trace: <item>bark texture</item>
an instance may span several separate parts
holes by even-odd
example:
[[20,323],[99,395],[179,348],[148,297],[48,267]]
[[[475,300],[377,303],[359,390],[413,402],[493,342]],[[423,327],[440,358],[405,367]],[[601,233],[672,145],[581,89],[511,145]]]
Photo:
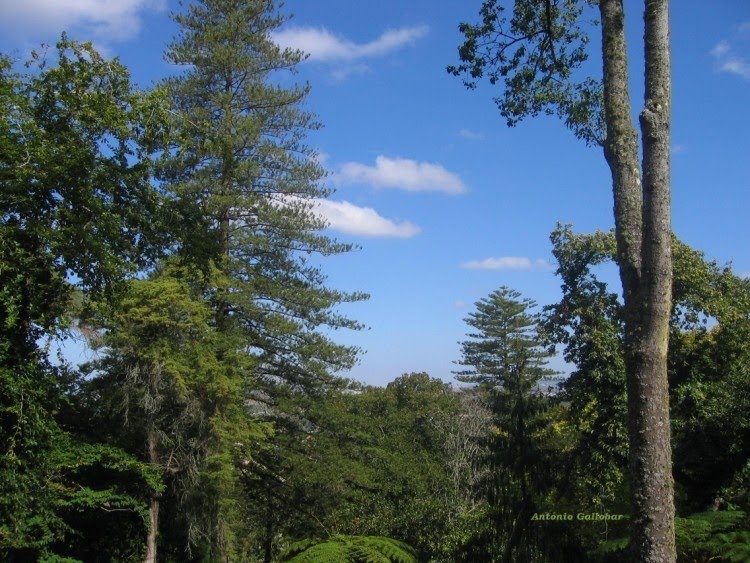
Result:
[[159,508],[159,501],[157,498],[153,498],[150,503],[149,512],[149,530],[147,538],[147,548],[144,563],[156,563],[157,543],[158,520]]
[[667,354],[672,296],[672,268],[670,198],[670,133],[671,87],[668,12],[668,0],[647,0],[645,11],[645,105],[640,117],[643,152],[643,233],[641,294],[639,315],[642,339],[637,366],[628,381],[629,409],[630,456],[634,518],[631,542],[634,557],[638,562],[676,562],[672,466],[670,436],[669,398],[667,375]]
[[671,91],[668,9],[668,0],[645,0],[645,34],[646,100],[640,119],[643,148],[643,187],[640,181],[637,134],[632,124],[622,0],[600,0],[603,35],[604,100],[607,131],[604,152],[612,174],[618,258],[625,302],[625,355],[628,393],[632,522],[631,548],[634,561],[656,563],[676,561],[667,364],[668,329],[672,302],[671,295],[672,277],[670,199],[670,105]]
[[632,121],[625,29],[625,19],[622,0],[600,0],[600,12],[602,23],[604,102],[606,137],[604,144],[604,154],[612,174],[617,247],[626,308],[637,301],[637,293],[640,281],[642,232],[642,197],[638,137]]
[[[144,559],[144,563],[156,563],[158,526],[159,506],[159,501],[157,497],[153,497],[150,502],[149,513],[149,528],[147,537],[146,554]],[[158,464],[157,439],[154,428],[150,428],[147,436],[149,461],[153,465]]]

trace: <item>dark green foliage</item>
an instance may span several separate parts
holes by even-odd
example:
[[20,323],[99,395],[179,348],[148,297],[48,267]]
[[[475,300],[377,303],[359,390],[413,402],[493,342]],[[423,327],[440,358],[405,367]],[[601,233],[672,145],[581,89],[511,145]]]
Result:
[[[697,561],[713,558],[729,561],[745,561],[750,560],[750,533],[746,513],[739,511],[714,511],[693,514],[686,518],[679,518],[676,522],[676,533],[679,557],[686,560]],[[744,532],[737,529],[744,527]]]
[[140,461],[118,448],[103,444],[91,444],[76,442],[68,438],[66,443],[58,444],[54,457],[56,481],[51,487],[57,497],[57,510],[66,524],[66,532],[63,538],[52,545],[47,552],[61,555],[67,555],[86,561],[134,560],[142,558],[143,540],[147,529],[148,513],[148,499],[162,491],[163,487],[159,471]]
[[309,540],[297,542],[290,547],[283,560],[292,563],[326,563],[334,561],[344,563],[417,563],[416,552],[406,543],[386,537],[334,535],[326,540],[319,541]]
[[[670,337],[669,371],[673,428],[674,472],[678,490],[677,507],[682,514],[722,507],[747,509],[747,476],[744,472],[750,453],[748,442],[748,410],[747,343],[749,302],[748,283],[674,239],[674,301]],[[576,438],[572,454],[565,461],[565,475],[569,478],[563,499],[578,507],[588,507],[592,503],[613,512],[623,512],[627,483],[624,471],[627,450],[624,369],[622,362],[622,304],[598,277],[597,266],[615,259],[614,234],[575,235],[568,227],[560,227],[551,235],[564,287],[561,303],[547,308],[546,330],[553,340],[564,345],[565,359],[576,366],[562,388],[561,398],[569,405],[567,419]],[[593,535],[584,540],[590,547],[595,540]]]
[[682,245],[676,248],[675,261],[690,266],[680,272],[676,271],[675,291],[684,295],[673,315],[670,362],[675,444],[675,476],[685,488],[684,508],[687,513],[717,506],[737,506],[748,512],[747,482],[742,486],[742,473],[750,458],[750,361],[747,344],[750,338],[750,286],[747,281],[734,275],[729,268],[723,268],[714,262],[705,261],[703,255]]
[[[675,522],[677,546],[678,561],[687,563],[732,562],[743,563],[750,560],[750,533],[746,514],[741,511],[711,511],[692,514],[685,518],[677,518]],[[628,540],[624,538],[603,542],[594,553],[606,561],[626,561]]]
[[422,557],[451,561],[450,553],[461,540],[461,532],[451,527],[470,520],[479,511],[465,505],[454,491],[453,477],[446,462],[445,435],[450,426],[449,420],[458,418],[461,412],[459,398],[446,384],[423,373],[402,375],[385,388],[353,386],[321,396],[307,412],[306,426],[291,423],[278,424],[273,446],[257,451],[252,462],[243,467],[252,514],[267,527],[258,531],[258,544],[275,553],[292,539],[318,535],[342,534],[395,537],[412,544]]
[[56,496],[46,485],[48,479],[55,474],[55,465],[52,455],[63,434],[49,413],[59,406],[61,393],[54,372],[36,358],[28,358],[24,363],[8,357],[7,352],[2,356],[3,364],[0,368],[0,431],[2,435],[2,456],[0,460],[0,553],[7,557],[10,550],[35,550],[42,549],[61,535],[65,528],[64,522],[56,510],[55,504]]
[[[24,74],[13,73],[8,59],[0,58],[0,326],[0,533],[0,553],[6,558],[35,558],[49,555],[64,538],[67,547],[80,532],[74,526],[109,503],[137,513],[143,506],[145,468],[135,465],[126,470],[115,459],[136,461],[107,446],[86,443],[86,438],[69,432],[76,376],[47,360],[48,350],[40,347],[43,338],[48,344],[66,326],[74,294],[72,279],[91,294],[112,296],[123,278],[149,262],[158,249],[157,195],[149,182],[150,164],[148,157],[160,135],[163,114],[158,95],[138,93],[131,85],[126,69],[116,61],[106,61],[88,44],[75,43],[63,36],[49,60],[36,54],[29,64],[35,71]],[[127,482],[121,486],[98,476],[113,471]]]
[[545,366],[551,354],[544,346],[538,331],[539,316],[530,313],[536,303],[522,298],[518,292],[503,287],[476,303],[476,311],[465,320],[476,332],[468,334],[470,339],[462,343],[462,359],[458,363],[470,368],[456,372],[460,381],[476,383],[487,393],[493,424],[488,447],[488,459],[483,461],[490,467],[485,492],[493,525],[492,538],[487,541],[485,549],[499,561],[532,561],[540,548],[529,526],[531,515],[538,510],[551,483],[549,472],[549,449],[544,436],[550,421],[544,416],[551,402],[539,386],[541,381],[556,373]]
[[448,66],[448,72],[455,76],[463,76],[465,85],[472,90],[485,76],[492,86],[502,81],[504,87],[501,95],[493,98],[508,126],[513,126],[526,117],[542,114],[559,116],[571,130],[588,144],[602,144],[605,132],[602,111],[602,86],[600,81],[589,79],[575,81],[574,74],[588,59],[587,46],[589,40],[581,17],[587,3],[568,0],[525,0],[514,3],[512,14],[507,15],[501,0],[486,0],[480,10],[481,24],[460,23],[459,28],[466,41],[458,48],[460,64]]
[[[159,561],[542,561],[626,560],[626,523],[531,522],[533,512],[624,512],[627,494],[622,302],[601,280],[600,266],[615,258],[613,234],[578,235],[561,226],[551,235],[564,296],[540,318],[517,292],[504,288],[481,300],[467,321],[474,331],[463,345],[459,379],[477,386],[460,392],[422,372],[403,375],[384,388],[361,386],[334,376],[355,362],[357,349],[333,343],[319,328],[358,328],[335,308],[365,296],[328,289],[316,258],[351,249],[320,233],[325,225],[312,206],[331,192],[322,186],[324,174],[304,136],[319,124],[302,106],[309,86],[282,87],[278,74],[292,71],[303,55],[274,46],[268,35],[285,21],[273,0],[203,0],[176,14],[181,33],[168,52],[169,60],[188,69],[148,95],[134,90],[124,66],[64,37],[49,57],[35,55],[31,73],[14,73],[8,60],[0,57],[0,557],[9,561],[142,561],[148,533],[157,531]],[[669,368],[678,510],[677,533],[680,561],[750,561],[750,372],[750,284],[676,240]],[[527,115],[556,113],[588,143],[601,143],[600,86],[594,81],[575,82],[576,69],[585,64],[584,3],[564,0],[520,0],[507,18],[497,0],[483,2],[480,25],[462,24],[461,65],[449,69],[473,87],[484,76],[507,87],[496,103],[511,126]],[[48,357],[51,343],[76,325],[98,346],[100,356],[83,375]],[[574,369],[556,398],[542,392],[550,343],[559,344]],[[161,148],[168,115],[174,136],[160,159],[158,190],[153,186],[151,154]],[[148,523],[158,506],[160,518],[153,530]]]
[[104,60],[90,45],[73,42],[64,37],[56,46],[56,59],[51,61],[37,54],[33,63],[39,68],[35,74],[20,76],[11,74],[6,61],[0,70],[3,86],[2,135],[8,150],[3,152],[1,205],[4,237],[18,242],[23,250],[51,268],[50,274],[62,279],[70,272],[75,274],[83,287],[99,291],[109,289],[120,280],[124,272],[133,272],[155,254],[159,222],[155,219],[158,197],[150,182],[149,152],[157,148],[163,126],[164,111],[157,93],[143,94],[132,87],[127,70],[118,62]]
[[557,274],[561,277],[563,297],[559,303],[545,308],[544,328],[551,341],[563,346],[563,358],[575,367],[562,386],[560,398],[568,404],[568,423],[577,436],[575,445],[565,461],[566,467],[562,474],[567,475],[576,492],[578,506],[585,509],[623,511],[624,507],[613,504],[620,500],[627,462],[627,446],[625,372],[622,337],[623,333],[622,305],[617,294],[613,292],[598,278],[597,266],[610,261],[615,253],[615,241],[611,234],[599,232],[592,235],[575,235],[569,227],[559,227],[550,235],[558,265]]

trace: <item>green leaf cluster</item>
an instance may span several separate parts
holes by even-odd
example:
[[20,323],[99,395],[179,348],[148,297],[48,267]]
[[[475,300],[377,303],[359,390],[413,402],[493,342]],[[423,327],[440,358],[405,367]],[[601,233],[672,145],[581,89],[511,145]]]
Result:
[[588,59],[587,49],[589,41],[587,26],[596,25],[592,18],[588,23],[582,16],[588,3],[574,0],[526,0],[515,2],[511,13],[506,15],[506,9],[501,0],[485,0],[480,9],[481,22],[476,24],[460,23],[459,30],[466,38],[458,50],[460,64],[448,66],[447,71],[454,76],[462,76],[466,87],[472,89],[485,77],[492,86],[502,82],[502,93],[493,99],[509,127],[528,117],[534,117],[540,114],[557,115],[576,136],[592,146],[603,144],[605,131],[602,106],[602,81],[589,78],[576,81],[576,72]]
[[416,563],[417,559],[414,549],[405,543],[400,541],[385,537],[335,535],[323,541],[308,540],[294,543],[288,551],[283,560],[292,563],[320,563],[334,561],[350,563]]

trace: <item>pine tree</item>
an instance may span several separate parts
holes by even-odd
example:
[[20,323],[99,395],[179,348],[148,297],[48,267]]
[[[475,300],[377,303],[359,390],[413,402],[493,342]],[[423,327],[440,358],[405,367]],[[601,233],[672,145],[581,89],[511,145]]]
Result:
[[351,250],[351,245],[341,244],[320,233],[327,224],[312,211],[317,200],[331,193],[320,185],[325,174],[317,161],[315,152],[304,143],[306,134],[320,126],[312,115],[301,108],[309,87],[282,87],[280,73],[293,71],[303,55],[297,51],[279,49],[269,35],[284,22],[273,0],[202,0],[174,17],[180,25],[180,35],[167,51],[168,61],[188,67],[183,74],[166,82],[175,107],[176,148],[164,162],[164,180],[175,195],[185,220],[179,253],[204,268],[214,265],[223,279],[206,283],[222,330],[239,330],[246,337],[248,350],[260,360],[255,376],[256,382],[285,383],[296,388],[326,381],[329,372],[352,366],[357,350],[334,344],[315,329],[320,326],[358,328],[358,324],[332,311],[336,304],[363,299],[362,293],[347,294],[324,287],[325,277],[311,259],[312,254],[327,256]]
[[[321,233],[327,223],[313,211],[319,199],[331,193],[321,185],[325,174],[311,148],[305,144],[306,135],[320,126],[314,116],[302,108],[309,86],[284,86],[304,54],[277,46],[270,36],[284,21],[274,0],[199,0],[174,16],[181,30],[167,52],[168,62],[186,67],[184,73],[164,83],[173,103],[175,143],[163,160],[161,179],[171,195],[178,217],[176,258],[203,271],[202,294],[212,308],[215,327],[228,346],[216,356],[220,362],[230,361],[239,352],[252,359],[234,372],[244,407],[262,402],[273,416],[291,408],[295,414],[285,422],[305,417],[301,403],[339,381],[332,374],[355,364],[358,349],[333,343],[320,329],[359,328],[359,324],[335,312],[339,304],[363,299],[365,295],[328,289],[318,264],[320,257],[347,252],[353,247],[339,243]],[[232,437],[229,431],[213,457],[248,467],[257,447]],[[215,537],[209,541],[212,555],[229,550],[226,538]],[[217,508],[217,518],[222,519],[222,508]],[[212,526],[216,530],[226,530],[227,526]]]
[[478,332],[467,334],[470,339],[462,343],[462,359],[457,363],[470,368],[455,372],[459,381],[476,383],[489,394],[493,416],[494,430],[490,448],[490,463],[493,482],[488,484],[487,494],[494,513],[496,538],[490,542],[501,542],[504,548],[495,555],[499,561],[524,561],[529,559],[533,544],[526,537],[530,516],[534,512],[539,493],[543,488],[543,448],[534,435],[544,423],[542,416],[547,401],[539,386],[543,378],[553,375],[554,371],[545,367],[551,354],[543,345],[537,330],[539,319],[529,311],[535,307],[533,300],[521,299],[520,293],[503,286],[476,303],[476,310],[464,321]]

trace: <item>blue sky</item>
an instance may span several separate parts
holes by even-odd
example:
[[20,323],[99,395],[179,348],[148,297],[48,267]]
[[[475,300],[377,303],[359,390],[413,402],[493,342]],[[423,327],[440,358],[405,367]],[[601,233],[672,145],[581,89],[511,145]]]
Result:
[[[311,135],[308,142],[318,149],[337,191],[320,209],[331,222],[331,235],[359,245],[362,250],[323,261],[331,287],[370,292],[370,302],[347,305],[344,312],[371,327],[359,333],[336,333],[336,339],[365,349],[361,362],[348,376],[380,385],[408,371],[424,371],[450,381],[472,303],[504,284],[545,305],[559,298],[559,281],[554,277],[548,235],[558,221],[572,224],[580,233],[613,227],[610,178],[600,150],[586,147],[553,118],[536,118],[509,130],[491,100],[498,93],[486,85],[470,92],[444,68],[457,62],[458,22],[475,22],[481,1],[399,0],[287,0],[282,13],[295,15],[279,32],[276,40],[311,53],[295,78],[313,86],[305,107],[318,114],[325,128]],[[680,0],[672,3],[673,89],[673,224],[678,237],[721,262],[732,262],[736,273],[750,275],[750,223],[746,220],[750,202],[750,3],[745,0]],[[29,0],[0,3],[0,50],[23,57],[41,42],[53,43],[63,29],[79,40],[92,40],[105,54],[120,56],[143,87],[176,71],[162,59],[164,48],[176,31],[168,12],[179,7],[174,0]],[[642,98],[642,1],[626,0],[634,109],[638,111]],[[592,73],[599,68],[596,36],[593,41]]]

